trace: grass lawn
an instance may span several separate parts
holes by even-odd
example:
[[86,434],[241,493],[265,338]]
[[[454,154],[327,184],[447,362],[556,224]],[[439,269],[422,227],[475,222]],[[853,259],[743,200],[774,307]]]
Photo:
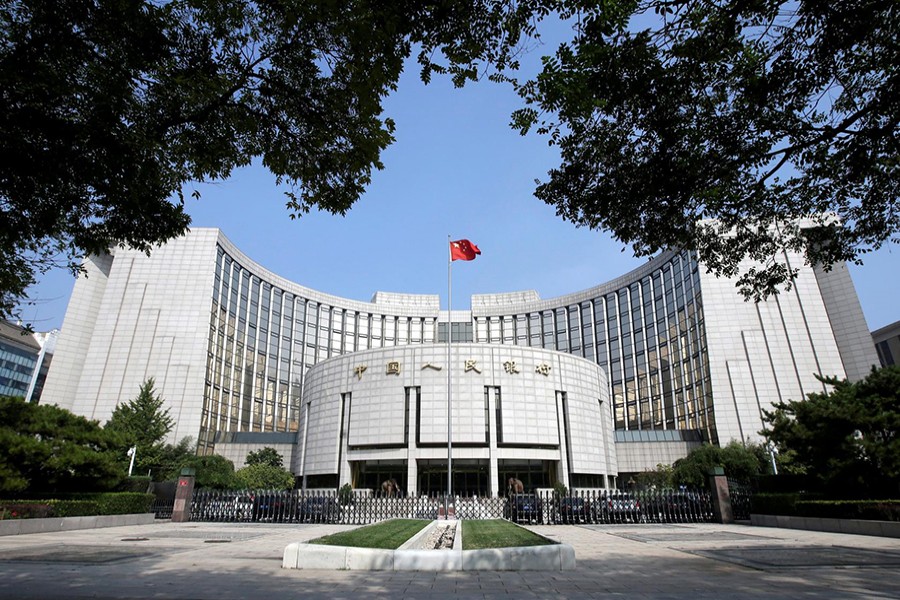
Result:
[[386,549],[396,549],[414,535],[432,522],[428,520],[404,519],[395,519],[389,521],[327,536],[312,540],[308,543],[315,544]]
[[470,550],[492,548],[545,545],[556,543],[537,535],[523,528],[504,520],[497,519],[495,520],[462,520],[463,536],[463,550]]

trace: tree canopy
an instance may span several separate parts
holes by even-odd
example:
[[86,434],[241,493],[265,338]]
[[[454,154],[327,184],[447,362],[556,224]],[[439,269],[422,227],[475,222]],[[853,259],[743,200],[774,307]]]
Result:
[[[535,127],[561,149],[562,162],[536,190],[537,197],[556,207],[558,215],[580,226],[608,230],[642,256],[668,248],[696,248],[708,269],[734,277],[747,295],[760,298],[791,279],[798,267],[777,259],[785,248],[803,251],[809,264],[828,266],[839,261],[854,261],[889,240],[897,241],[900,222],[900,128],[900,8],[894,0],[849,0],[844,2],[778,1],[625,0],[614,2],[560,3],[576,7],[575,38],[544,59],[543,71],[533,80],[517,86],[527,106],[514,114],[514,126],[525,132]],[[748,271],[738,271],[739,262],[747,257],[759,263]]]
[[236,477],[233,462],[221,456],[215,454],[202,456],[195,455],[184,458],[180,466],[182,468],[191,468],[195,470],[195,481],[198,488],[223,489],[241,489],[245,487],[242,481]]
[[831,387],[831,391],[811,393],[803,400],[776,403],[773,411],[764,411],[764,420],[770,426],[760,433],[776,446],[780,453],[788,454],[794,467],[818,479],[826,490],[841,495],[883,495],[893,498],[900,490],[900,367],[892,366],[872,371],[864,380],[852,383],[834,378],[820,378]]
[[104,430],[99,424],[52,405],[40,405],[26,402],[20,398],[0,397],[0,492],[75,492],[111,490],[125,476],[116,460],[115,449],[118,442],[115,434]]
[[293,475],[288,471],[280,467],[267,463],[258,463],[246,466],[236,471],[235,475],[236,479],[240,481],[243,487],[247,489],[268,490],[289,490],[294,487],[295,479]]
[[261,464],[273,466],[279,468],[283,468],[283,458],[279,452],[271,447],[266,446],[256,451],[252,451],[247,454],[245,462],[247,466],[249,466]]
[[[394,122],[383,113],[383,99],[395,90],[405,61],[417,49],[423,82],[441,73],[458,85],[485,77],[514,83],[526,106],[513,115],[513,126],[523,132],[535,127],[561,148],[562,162],[535,193],[576,225],[607,229],[641,256],[667,248],[697,248],[709,269],[732,276],[745,256],[761,262],[740,279],[747,292],[761,294],[788,280],[795,269],[775,260],[782,248],[802,248],[811,264],[853,260],[895,236],[898,229],[898,150],[900,10],[892,0],[851,0],[835,3],[766,0],[701,2],[697,0],[442,0],[435,2],[188,0],[125,2],[59,1],[0,3],[0,256],[0,316],[10,313],[38,272],[60,262],[77,270],[80,257],[122,243],[145,251],[184,232],[190,221],[182,203],[193,182],[224,180],[237,168],[258,160],[287,190],[287,207],[292,218],[315,208],[344,214],[363,193],[393,136]],[[574,25],[573,38],[545,60],[543,71],[534,81],[515,82],[518,55],[549,14]]]
[[696,488],[706,488],[708,484],[709,472],[712,467],[723,466],[726,475],[742,481],[746,481],[759,475],[768,472],[768,463],[765,452],[760,445],[752,444],[743,444],[733,441],[723,447],[706,444],[692,450],[687,457],[678,460],[674,463],[671,475],[673,482],[677,485],[684,485]]
[[503,68],[509,63],[520,32],[528,23],[514,3],[479,0],[412,3],[373,3],[366,0],[253,2],[248,0],[174,0],[170,2],[95,2],[91,0],[61,0],[57,2],[5,2],[0,5],[0,256],[0,315],[9,313],[37,272],[62,260],[75,270],[83,253],[100,253],[119,243],[145,250],[183,233],[190,221],[182,203],[190,182],[226,179],[234,169],[258,159],[288,191],[288,208],[293,216],[315,208],[343,214],[361,195],[374,169],[382,168],[380,154],[393,140],[393,122],[382,114],[382,101],[396,86],[405,61],[417,44],[423,80],[435,73],[448,73],[458,85],[478,76],[480,61]]

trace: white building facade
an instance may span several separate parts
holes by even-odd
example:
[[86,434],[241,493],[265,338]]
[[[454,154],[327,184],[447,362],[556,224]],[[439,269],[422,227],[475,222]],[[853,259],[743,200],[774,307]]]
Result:
[[[87,276],[77,280],[42,399],[95,419],[106,420],[118,402],[133,398],[142,382],[152,376],[177,423],[171,439],[196,438],[200,452],[218,452],[241,464],[247,450],[268,445],[280,450],[295,474],[317,488],[349,483],[362,488],[389,474],[411,492],[438,491],[446,485],[448,372],[452,399],[453,460],[463,488],[493,493],[508,474],[544,487],[560,481],[573,488],[614,486],[618,474],[637,472],[676,460],[701,441],[760,440],[761,410],[778,400],[797,399],[822,387],[815,373],[860,379],[878,359],[846,267],[837,264],[831,271],[802,267],[794,287],[762,303],[745,302],[731,280],[708,275],[691,252],[665,253],[624,276],[587,290],[543,301],[533,292],[473,296],[470,310],[449,314],[453,356],[446,357],[447,315],[436,296],[376,293],[371,302],[359,302],[316,291],[279,277],[243,254],[217,229],[196,229],[154,251],[152,255],[122,249],[87,260]],[[527,419],[530,414],[541,414],[539,427]],[[465,368],[473,360],[482,373]],[[400,366],[397,373],[386,372],[389,364]],[[799,255],[783,258],[802,265]],[[509,361],[521,372],[506,372]]]

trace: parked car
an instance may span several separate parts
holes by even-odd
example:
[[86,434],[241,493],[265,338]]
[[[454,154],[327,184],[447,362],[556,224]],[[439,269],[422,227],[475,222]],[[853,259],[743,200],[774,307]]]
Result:
[[667,496],[667,508],[670,515],[676,520],[693,522],[711,520],[712,516],[712,508],[708,497],[698,492],[692,491],[678,491]]
[[251,521],[253,517],[255,498],[253,494],[242,494],[235,497],[232,503],[232,509],[234,512],[235,521]]
[[336,521],[339,515],[339,508],[334,497],[326,496],[309,496],[300,498],[298,513],[298,521],[308,523],[332,523]]
[[593,520],[593,514],[591,504],[582,497],[571,497],[567,496],[558,499],[558,505],[559,518],[562,523],[574,523],[589,522]]
[[253,521],[270,522],[282,522],[290,520],[290,506],[291,500],[289,495],[279,492],[259,492],[254,496]]
[[641,496],[645,499],[641,503],[642,513],[647,520],[655,522],[704,522],[712,519],[712,509],[708,494],[699,491],[663,489],[664,490],[651,490]]
[[606,522],[618,523],[629,522],[638,522],[642,520],[643,516],[640,501],[633,495],[629,493],[619,492],[601,496],[597,501],[596,512],[600,520]]
[[541,498],[535,494],[515,494],[509,498],[507,510],[508,518],[512,521],[518,523],[543,523]]

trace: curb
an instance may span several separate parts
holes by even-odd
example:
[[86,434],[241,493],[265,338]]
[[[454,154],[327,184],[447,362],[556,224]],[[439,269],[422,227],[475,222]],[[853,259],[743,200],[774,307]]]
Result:
[[778,515],[751,514],[751,525],[754,526],[797,529],[803,530],[862,535],[893,538],[900,538],[900,522],[846,519],[821,518]]
[[27,519],[18,519],[0,520],[0,536],[55,532],[88,529],[151,524],[155,522],[155,513],[138,513],[136,514],[92,516]]

